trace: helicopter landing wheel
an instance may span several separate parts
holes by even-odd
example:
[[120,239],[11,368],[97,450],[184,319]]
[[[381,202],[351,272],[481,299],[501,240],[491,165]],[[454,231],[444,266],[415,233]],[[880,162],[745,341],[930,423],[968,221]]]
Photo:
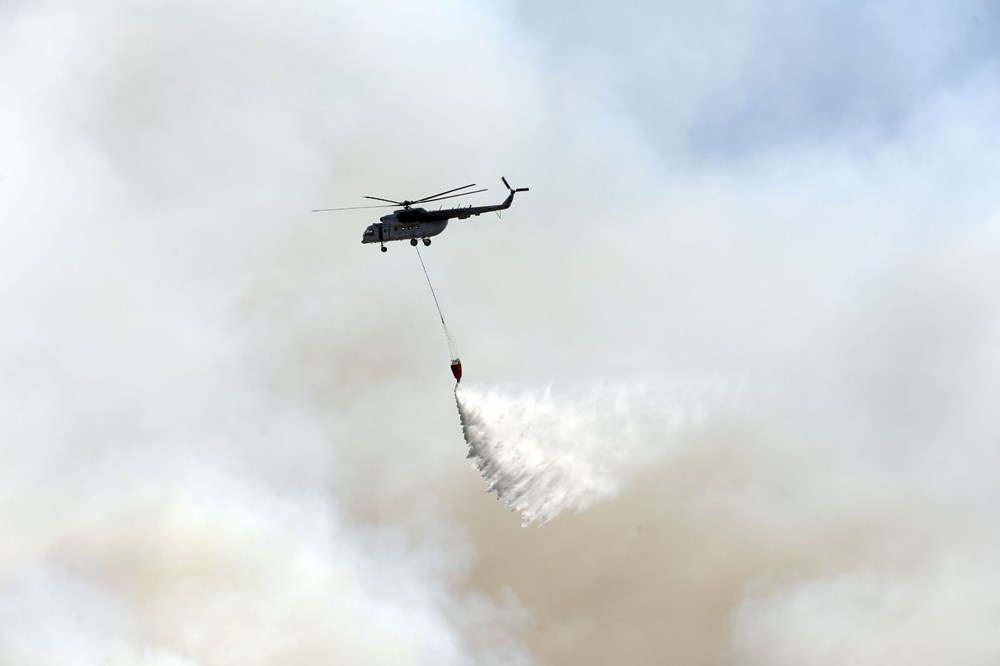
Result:
[[423,244],[426,246],[430,246],[431,244],[431,239],[428,238],[424,238],[423,240]]
[[411,240],[410,238],[410,243],[412,246],[416,246],[417,244],[417,240],[416,238],[412,238]]
[[382,253],[387,252],[388,248],[384,246],[383,246],[380,248]]

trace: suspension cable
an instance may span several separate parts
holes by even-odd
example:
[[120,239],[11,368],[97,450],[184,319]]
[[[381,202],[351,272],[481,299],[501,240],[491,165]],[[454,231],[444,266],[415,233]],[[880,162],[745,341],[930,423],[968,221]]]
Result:
[[457,349],[453,341],[447,326],[437,297],[418,246],[414,246],[419,259],[441,321],[448,345],[450,355],[453,361],[457,361],[459,357]]

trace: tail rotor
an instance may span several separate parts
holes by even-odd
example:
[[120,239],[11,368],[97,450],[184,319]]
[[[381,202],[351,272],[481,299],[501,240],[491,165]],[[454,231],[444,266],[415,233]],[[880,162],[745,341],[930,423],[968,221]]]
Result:
[[510,192],[512,194],[518,192],[525,192],[530,190],[526,187],[524,188],[512,188],[507,181],[505,177],[501,177],[504,184]]

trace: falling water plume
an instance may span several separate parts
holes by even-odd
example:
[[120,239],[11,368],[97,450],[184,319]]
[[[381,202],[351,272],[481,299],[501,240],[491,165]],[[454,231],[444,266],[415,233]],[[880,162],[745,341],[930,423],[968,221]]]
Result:
[[650,463],[665,458],[677,450],[681,432],[702,422],[708,413],[708,391],[690,388],[652,388],[640,385],[599,386],[567,396],[555,396],[551,389],[515,393],[498,389],[484,390],[473,387],[456,388],[456,400],[470,460],[487,481],[487,489],[523,517],[524,525],[547,522],[569,508],[579,512],[615,497],[629,480]]

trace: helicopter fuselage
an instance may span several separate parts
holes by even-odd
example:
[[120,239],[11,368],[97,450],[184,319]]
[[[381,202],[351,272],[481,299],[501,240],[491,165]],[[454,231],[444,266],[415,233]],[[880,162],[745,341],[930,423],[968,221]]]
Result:
[[411,208],[398,210],[388,215],[381,217],[379,222],[368,226],[363,234],[362,243],[382,243],[399,240],[418,239],[428,238],[439,234],[444,231],[448,224],[448,218],[436,217],[433,212],[428,212],[421,208]]

